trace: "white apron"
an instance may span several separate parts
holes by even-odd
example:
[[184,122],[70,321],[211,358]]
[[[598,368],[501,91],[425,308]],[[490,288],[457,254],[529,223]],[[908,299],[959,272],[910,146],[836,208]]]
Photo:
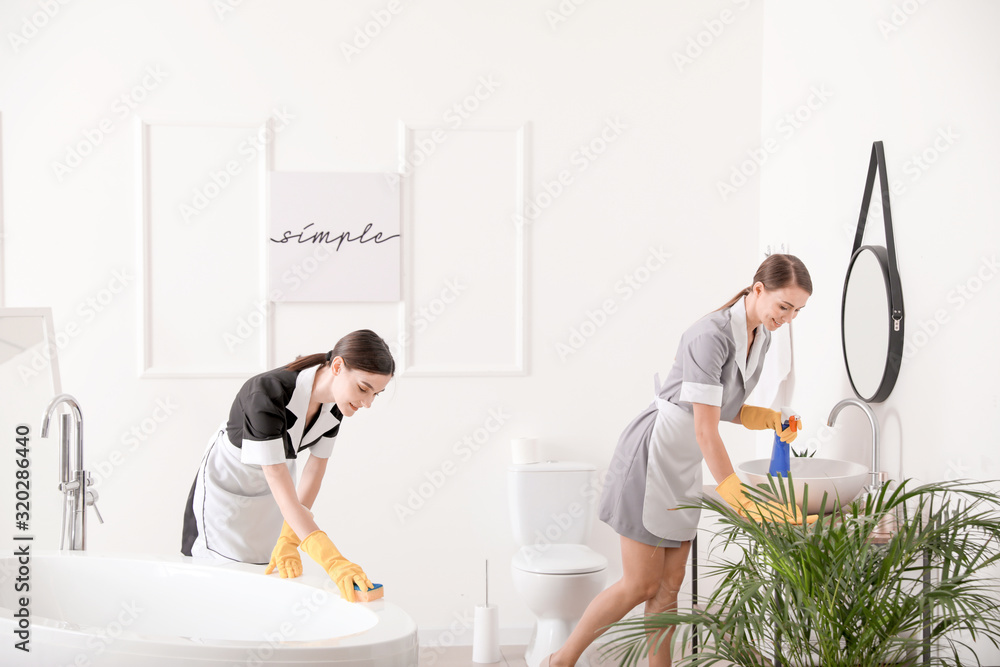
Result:
[[657,412],[649,444],[642,523],[649,532],[666,539],[688,541],[696,534],[700,513],[699,509],[675,509],[680,506],[697,502],[701,497],[703,484],[702,461],[703,457],[695,436],[693,415],[676,405],[660,397],[660,382],[656,376],[656,396],[654,400]]
[[[192,556],[259,564],[267,564],[281,529],[283,517],[267,483],[261,466],[241,463],[239,449],[230,443],[226,434],[226,423],[222,422],[209,442],[194,485],[193,505],[198,534],[191,550]],[[295,480],[295,459],[287,461],[290,471]]]

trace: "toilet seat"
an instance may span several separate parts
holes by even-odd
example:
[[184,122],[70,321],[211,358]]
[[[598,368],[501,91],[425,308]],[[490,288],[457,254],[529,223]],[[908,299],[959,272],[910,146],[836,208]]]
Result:
[[607,566],[607,558],[582,544],[551,544],[547,545],[535,545],[522,547],[512,560],[512,566],[519,570],[536,574],[548,574],[559,575],[592,573],[604,570]]

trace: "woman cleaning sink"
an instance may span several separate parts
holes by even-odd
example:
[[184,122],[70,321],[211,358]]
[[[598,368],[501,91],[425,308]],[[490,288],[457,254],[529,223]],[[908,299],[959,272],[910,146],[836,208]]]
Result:
[[[593,600],[564,646],[540,664],[550,667],[574,665],[588,645],[609,626],[644,601],[646,614],[674,609],[685,572],[691,541],[696,534],[700,510],[680,508],[701,496],[703,459],[717,482],[720,495],[743,515],[760,515],[744,493],[718,429],[722,419],[756,430],[775,429],[785,442],[794,439],[795,431],[782,429],[780,412],[743,403],[758,382],[772,332],[795,318],[813,292],[810,276],[801,259],[787,254],[772,254],[760,265],[751,284],[723,306],[694,323],[682,336],[673,366],[661,387],[657,378],[656,399],[623,430],[612,460],[601,500],[600,517],[620,534],[624,577]],[[670,666],[669,633],[661,650],[650,655],[650,667]],[[796,512],[776,504],[770,511],[799,521]]]
[[[392,378],[396,366],[386,342],[372,331],[358,330],[341,338],[330,352],[304,356],[284,366],[252,377],[243,385],[232,404],[228,419],[220,425],[210,440],[186,503],[181,552],[190,556],[268,565],[267,574],[277,569],[282,578],[300,576],[302,569],[299,548],[321,565],[337,585],[344,600],[355,601],[354,586],[367,591],[373,585],[361,567],[345,558],[314,520],[310,510],[316,498],[342,421],[369,406]],[[293,473],[296,458],[304,452],[310,453],[296,490]]]

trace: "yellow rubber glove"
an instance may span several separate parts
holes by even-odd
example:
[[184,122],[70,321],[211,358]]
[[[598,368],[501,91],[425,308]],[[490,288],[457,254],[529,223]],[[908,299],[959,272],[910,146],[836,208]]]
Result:
[[311,533],[301,541],[300,548],[325,569],[327,573],[336,584],[343,599],[349,602],[356,602],[354,587],[356,583],[360,589],[367,590],[374,588],[371,582],[361,567],[343,557],[329,538],[325,532],[318,530]]
[[302,563],[298,551],[300,540],[288,524],[284,522],[277,542],[272,552],[270,561],[264,573],[270,575],[276,568],[281,578],[296,578],[302,574]]
[[782,442],[790,443],[794,441],[802,427],[799,419],[796,431],[790,426],[783,430],[781,412],[765,408],[748,405],[744,405],[741,409],[740,414],[741,423],[747,428],[753,430],[775,430]]
[[[784,505],[777,502],[757,503],[747,495],[738,476],[734,472],[715,488],[720,496],[735,509],[740,516],[763,522],[787,521],[794,525],[801,525],[803,521],[801,512],[798,507]],[[805,523],[812,524],[818,519],[818,515],[808,515],[805,519]]]

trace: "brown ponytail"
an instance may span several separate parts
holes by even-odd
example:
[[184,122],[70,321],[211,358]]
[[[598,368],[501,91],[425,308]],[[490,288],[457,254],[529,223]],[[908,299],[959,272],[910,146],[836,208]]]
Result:
[[724,310],[732,307],[735,303],[749,294],[753,287],[746,287],[738,293],[724,305],[716,310]]
[[317,353],[299,357],[294,361],[284,366],[286,370],[298,371],[315,366],[329,364],[334,357],[341,357],[349,368],[381,375],[394,376],[395,363],[388,345],[385,341],[371,330],[364,329],[347,334],[339,340],[332,350],[326,353]]
[[811,278],[803,262],[794,255],[786,254],[772,254],[766,258],[759,267],[753,279],[751,286],[743,289],[735,296],[718,310],[722,310],[732,307],[738,301],[749,294],[755,284],[760,281],[767,290],[776,290],[791,286],[799,287],[811,295],[813,290]]

